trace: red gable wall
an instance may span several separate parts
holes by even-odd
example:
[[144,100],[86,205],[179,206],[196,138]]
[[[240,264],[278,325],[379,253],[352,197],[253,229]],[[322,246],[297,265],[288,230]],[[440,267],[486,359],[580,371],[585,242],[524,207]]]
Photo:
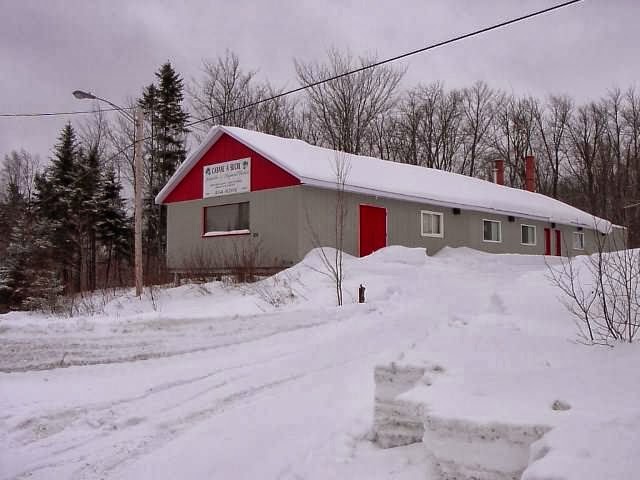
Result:
[[257,153],[228,135],[225,132],[191,169],[166,197],[163,203],[170,203],[191,200],[202,199],[203,193],[203,166],[250,157],[251,161],[251,191],[255,191],[297,185],[301,184],[299,180]]

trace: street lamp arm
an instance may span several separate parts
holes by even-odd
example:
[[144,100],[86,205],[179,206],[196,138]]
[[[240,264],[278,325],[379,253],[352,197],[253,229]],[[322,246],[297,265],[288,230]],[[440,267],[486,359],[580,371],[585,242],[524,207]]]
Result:
[[125,117],[133,123],[134,127],[134,195],[135,199],[134,208],[134,272],[136,296],[140,298],[142,294],[143,288],[142,239],[142,222],[143,208],[142,204],[143,176],[143,151],[142,153],[143,141],[144,116],[141,106],[136,106],[134,115],[121,107],[106,99],[98,97],[92,93],[79,90],[71,92],[76,99],[90,99],[100,101],[106,103],[114,108]]
[[73,93],[74,97],[81,99],[91,99],[101,101],[113,107],[131,121],[135,123],[135,118],[127,110],[120,106],[106,99],[97,96],[88,92],[83,91],[79,90],[75,90]]

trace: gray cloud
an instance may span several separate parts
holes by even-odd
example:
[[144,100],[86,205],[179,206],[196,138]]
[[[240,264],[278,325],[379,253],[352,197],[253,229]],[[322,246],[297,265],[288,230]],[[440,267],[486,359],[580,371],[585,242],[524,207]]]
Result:
[[[316,2],[287,0],[266,2],[193,0],[183,2],[159,1],[0,0],[4,20],[0,35],[0,112],[75,110],[91,107],[90,103],[76,101],[69,93],[76,88],[88,89],[117,103],[138,96],[160,64],[169,59],[186,80],[198,75],[202,59],[218,57],[228,48],[238,53],[245,67],[259,70],[259,75],[278,85],[297,86],[292,59],[320,60],[329,47],[348,48],[355,54],[373,53],[381,58],[409,50],[504,19],[557,3],[549,0],[499,0],[489,1],[461,0],[408,0],[394,3],[362,0]],[[465,86],[479,79],[517,94],[569,93],[580,101],[601,96],[609,87],[629,87],[639,79],[637,31],[640,3],[634,0],[586,0],[577,5],[524,23],[410,58],[397,66],[408,67],[404,85],[441,81],[451,87]],[[0,119],[0,155],[21,147],[47,157],[65,119]]]

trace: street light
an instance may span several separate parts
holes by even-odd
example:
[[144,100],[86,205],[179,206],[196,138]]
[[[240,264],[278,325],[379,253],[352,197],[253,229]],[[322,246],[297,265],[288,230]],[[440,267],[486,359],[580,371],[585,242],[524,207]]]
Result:
[[142,245],[142,155],[143,125],[144,119],[142,110],[139,106],[135,108],[135,115],[132,115],[123,108],[103,98],[98,97],[88,92],[78,90],[71,92],[76,99],[88,99],[101,101],[110,105],[126,118],[133,122],[135,131],[134,136],[134,268],[136,296],[141,297],[143,286]]
[[101,101],[108,104],[114,108],[128,119],[133,122],[135,122],[135,118],[128,112],[123,108],[117,105],[106,99],[98,97],[91,93],[80,90],[76,90],[72,92],[72,93],[75,98],[80,99],[88,99]]

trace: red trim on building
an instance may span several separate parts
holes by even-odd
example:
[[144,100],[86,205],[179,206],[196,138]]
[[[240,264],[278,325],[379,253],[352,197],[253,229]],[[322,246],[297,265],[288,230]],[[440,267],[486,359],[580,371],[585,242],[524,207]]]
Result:
[[549,228],[544,228],[545,251],[545,255],[549,256],[550,254],[551,256],[551,229]]
[[359,204],[359,256],[362,257],[367,255],[387,246],[387,212],[386,208],[371,205]]
[[274,164],[267,159],[225,133],[220,137],[165,198],[163,204],[192,200],[202,199],[203,193],[203,166],[251,157],[251,191],[256,191],[297,185],[301,183],[298,179]]
[[555,251],[555,255],[557,256],[561,256],[562,242],[562,234],[560,230],[556,229],[555,232],[556,247]]

